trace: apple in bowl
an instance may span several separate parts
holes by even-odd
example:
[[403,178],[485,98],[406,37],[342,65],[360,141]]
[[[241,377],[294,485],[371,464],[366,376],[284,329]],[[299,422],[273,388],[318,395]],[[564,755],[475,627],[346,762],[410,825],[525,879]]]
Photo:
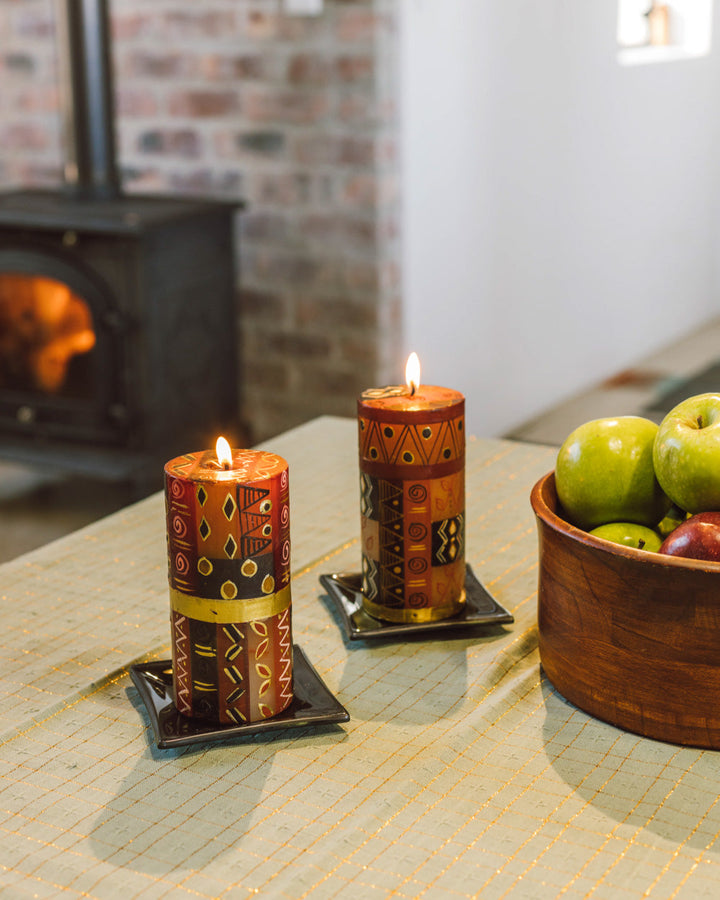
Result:
[[695,514],[679,525],[666,537],[659,548],[659,552],[666,555],[692,559],[712,561],[720,563],[720,511],[709,511]]
[[720,393],[706,393],[691,397],[677,405],[664,417],[658,429],[653,448],[653,467],[657,478],[663,490],[679,508],[692,514],[712,510],[720,510]]
[[625,522],[612,522],[597,527],[588,532],[592,535],[617,544],[651,552],[659,552],[663,542],[658,532],[646,526]]
[[657,424],[646,418],[635,416],[596,419],[582,424],[569,434],[558,452],[555,475],[558,497],[569,521],[586,531],[608,523],[626,522],[654,528],[666,515],[673,504],[654,475],[653,450],[658,430]]

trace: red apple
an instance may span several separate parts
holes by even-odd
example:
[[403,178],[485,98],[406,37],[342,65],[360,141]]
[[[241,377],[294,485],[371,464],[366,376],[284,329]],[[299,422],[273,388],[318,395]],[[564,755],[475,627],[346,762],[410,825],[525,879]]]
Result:
[[695,514],[679,525],[666,537],[661,546],[659,552],[668,555],[710,561],[720,561],[720,511],[708,511]]

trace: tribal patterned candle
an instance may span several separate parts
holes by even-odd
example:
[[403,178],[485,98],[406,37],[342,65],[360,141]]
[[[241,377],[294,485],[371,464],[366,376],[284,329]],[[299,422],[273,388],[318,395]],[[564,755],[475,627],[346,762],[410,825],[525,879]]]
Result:
[[360,465],[363,605],[367,612],[377,618],[394,622],[425,622],[446,618],[460,612],[465,602],[464,522],[465,512],[465,463],[464,396],[460,393],[446,388],[419,384],[419,363],[415,374],[408,372],[408,387],[393,387],[364,391],[358,402]]
[[290,569],[289,485],[287,461],[268,452],[225,448],[224,462],[220,439],[217,450],[185,454],[166,463],[165,476],[174,690],[176,707],[185,715],[226,723],[242,724],[266,719],[284,710],[292,700],[292,658]]

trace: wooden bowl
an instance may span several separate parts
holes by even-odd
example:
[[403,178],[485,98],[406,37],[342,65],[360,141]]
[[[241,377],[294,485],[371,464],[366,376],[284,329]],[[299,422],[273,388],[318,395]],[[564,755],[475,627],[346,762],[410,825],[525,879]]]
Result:
[[552,472],[535,484],[530,500],[537,519],[539,546],[538,626],[541,665],[551,682],[566,699],[592,715],[624,729],[658,740],[706,748],[720,749],[720,564],[673,558],[617,545],[583,532],[563,520]]

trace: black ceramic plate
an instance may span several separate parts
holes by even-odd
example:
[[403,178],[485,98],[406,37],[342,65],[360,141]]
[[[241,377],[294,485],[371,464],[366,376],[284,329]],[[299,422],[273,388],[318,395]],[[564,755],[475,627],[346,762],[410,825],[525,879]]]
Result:
[[219,741],[234,737],[273,732],[284,729],[325,724],[336,724],[349,721],[349,714],[330,692],[299,646],[293,644],[293,676],[294,698],[288,708],[274,717],[258,722],[241,725],[225,725],[187,717],[178,712],[174,705],[172,678],[172,664],[170,660],[153,661],[130,666],[130,675],[149,714],[157,746],[162,749],[197,743]]
[[466,602],[463,610],[449,618],[423,623],[394,623],[378,620],[366,613],[362,606],[361,577],[360,573],[334,574],[320,575],[320,581],[328,591],[340,614],[348,637],[352,640],[380,637],[394,637],[429,632],[429,637],[436,636],[453,629],[466,629],[480,625],[513,623],[515,619],[507,610],[497,603],[475,576],[471,567],[466,565]]

